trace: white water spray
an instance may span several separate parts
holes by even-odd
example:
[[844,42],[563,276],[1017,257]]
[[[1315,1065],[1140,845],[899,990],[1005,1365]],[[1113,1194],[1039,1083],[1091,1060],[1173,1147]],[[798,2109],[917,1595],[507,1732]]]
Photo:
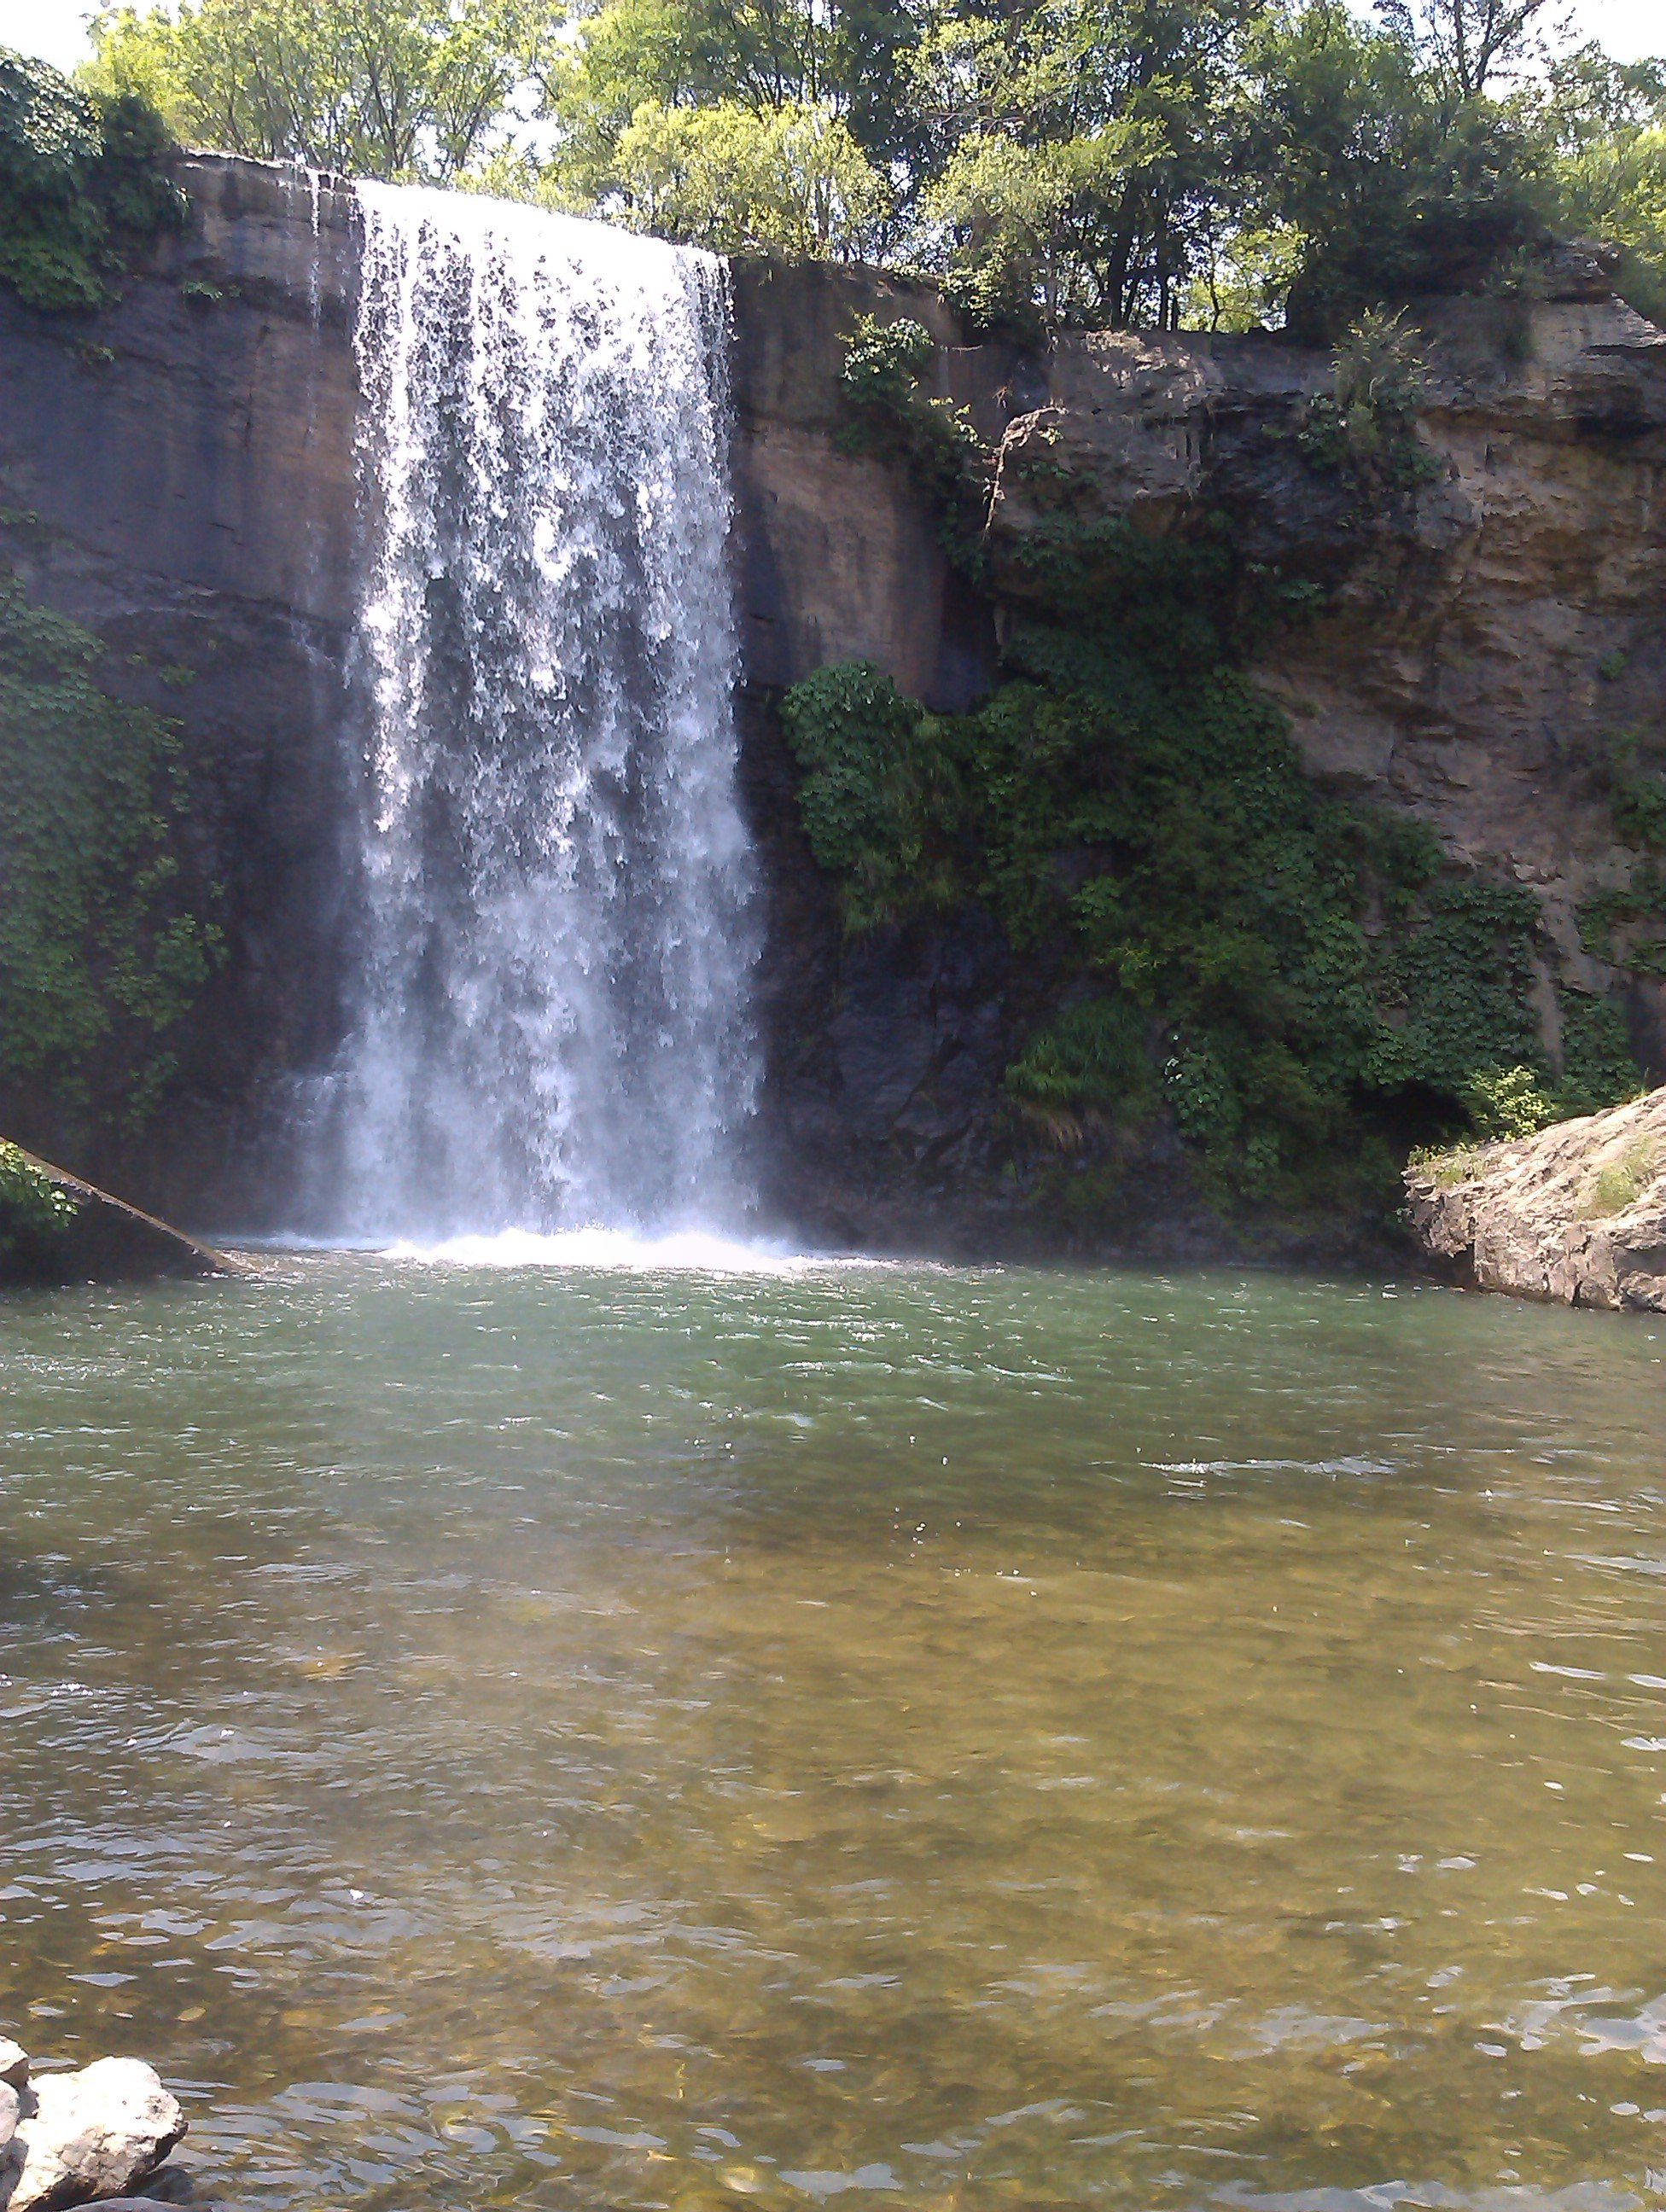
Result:
[[356,343],[362,394],[358,467],[366,549],[356,672],[366,712],[362,983],[344,1086],[345,1231],[421,1237],[606,1226],[652,1231],[736,1224],[744,1207],[731,1158],[755,1087],[747,986],[754,956],[751,854],[738,802],[733,698],[738,665],[727,561],[727,271],[716,258],[589,224],[459,194],[360,185],[365,242]]

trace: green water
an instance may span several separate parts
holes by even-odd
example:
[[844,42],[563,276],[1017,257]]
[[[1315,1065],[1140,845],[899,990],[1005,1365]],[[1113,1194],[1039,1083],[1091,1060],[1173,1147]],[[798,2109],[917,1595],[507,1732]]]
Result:
[[1420,1289],[1252,1279],[848,1269],[775,1277],[445,1268],[344,1257],[264,1262],[252,1282],[57,1295],[0,1305],[0,2014],[44,2060],[146,2054],[185,2097],[200,2183],[223,2208],[804,2206],[1250,2208],[1651,2205],[1666,2179],[1666,1329]]

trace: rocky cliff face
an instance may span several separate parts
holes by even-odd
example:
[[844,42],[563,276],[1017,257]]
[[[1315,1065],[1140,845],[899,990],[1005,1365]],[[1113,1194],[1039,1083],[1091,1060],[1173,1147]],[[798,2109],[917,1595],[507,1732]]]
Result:
[[[838,653],[874,658],[917,695],[949,705],[992,666],[991,635],[1023,613],[1036,584],[1025,551],[1058,526],[1119,516],[1148,536],[1183,538],[1226,518],[1242,562],[1322,594],[1322,612],[1278,626],[1252,665],[1255,679],[1286,708],[1310,774],[1324,787],[1417,816],[1455,861],[1534,892],[1541,911],[1536,994],[1550,1063],[1560,1066],[1557,985],[1623,996],[1639,1065],[1666,1073],[1666,984],[1652,928],[1631,939],[1592,917],[1607,897],[1620,910],[1647,858],[1626,841],[1613,807],[1614,742],[1633,732],[1659,740],[1666,673],[1666,337],[1610,295],[1594,259],[1569,253],[1544,300],[1431,301],[1414,325],[1426,364],[1420,434],[1430,459],[1413,491],[1373,507],[1345,474],[1312,466],[1300,427],[1333,378],[1330,357],[1264,337],[1106,333],[1067,338],[1037,358],[1001,348],[942,346],[939,389],[967,409],[997,457],[988,530],[991,586],[983,630],[953,605],[879,587],[873,616],[841,630]],[[790,1008],[775,1066],[788,1205],[830,1231],[985,1249],[1056,1240],[1000,1133],[997,1084],[1050,984],[1045,960],[1016,963],[981,914],[837,945],[800,871],[784,871],[774,986]],[[1195,1203],[1177,1150],[1159,1139],[1133,1182],[1114,1243],[1124,1249],[1218,1248],[1222,1231]],[[872,494],[836,452],[837,397],[822,368],[800,387],[798,440],[819,453],[818,513],[843,514],[854,537]],[[800,357],[826,362],[825,327]],[[804,653],[771,673],[802,675]]]
[[349,319],[356,256],[348,198],[295,173],[206,156],[184,165],[192,219],[96,318],[42,317],[0,288],[0,556],[20,572],[32,596],[88,625],[110,648],[101,678],[179,722],[192,800],[186,868],[223,933],[228,954],[182,1043],[171,1107],[136,1139],[110,1127],[93,1140],[65,1130],[60,1100],[39,1086],[0,1099],[6,1126],[19,1138],[163,1210],[233,1228],[269,1220],[291,1169],[286,1146],[306,1078],[325,1062],[339,1030],[340,944],[351,897],[346,752],[338,741],[351,592],[353,374]]
[[[1666,1061],[1666,982],[1579,919],[1596,893],[1620,890],[1636,860],[1618,835],[1602,768],[1612,733],[1657,722],[1665,661],[1666,338],[1602,294],[1600,271],[1572,266],[1557,299],[1432,307],[1423,433],[1439,465],[1413,498],[1379,515],[1302,461],[1294,428],[1329,363],[1269,339],[1115,335],[1073,338],[1038,356],[959,343],[952,319],[928,294],[850,272],[746,266],[735,280],[737,568],[747,678],[745,781],[768,870],[770,940],[761,977],[770,1062],[759,1150],[774,1212],[802,1231],[843,1238],[986,1249],[1049,1239],[999,1134],[999,1078],[1048,996],[1048,960],[1013,955],[980,910],[849,940],[803,839],[775,706],[781,688],[830,660],[873,659],[909,695],[953,709],[985,690],[1027,581],[1016,550],[1067,507],[1181,534],[1225,512],[1247,557],[1326,586],[1326,611],[1268,640],[1256,676],[1286,706],[1316,778],[1420,815],[1455,854],[1533,889],[1544,904],[1545,1008],[1554,1051],[1552,976],[1626,991],[1643,1060]],[[120,304],[72,330],[0,297],[0,548],[39,596],[100,632],[133,693],[179,717],[194,793],[192,868],[219,896],[228,956],[185,1042],[173,1106],[148,1135],[80,1164],[204,1228],[277,1226],[295,1203],[287,1138],[340,1036],[343,957],[354,918],[345,657],[352,605],[355,220],[350,196],[283,168],[203,156],[184,166],[192,222],[126,284]],[[939,389],[967,407],[999,458],[990,521],[990,588],[974,592],[943,557],[933,516],[900,469],[840,443],[842,342],[857,312],[924,320],[939,343]],[[1157,1139],[1124,1242],[1213,1237],[1178,1155]],[[0,1097],[21,1138],[53,1151],[52,1101]]]
[[1573,1120],[1523,1139],[1455,1152],[1414,1166],[1406,1175],[1409,1221],[1419,1246],[1432,1263],[1468,1285],[1547,1301],[1614,1310],[1666,1313],[1666,1089],[1597,1115]]
[[[1554,958],[1585,988],[1630,985],[1638,1045],[1657,1065],[1666,1055],[1666,984],[1598,957],[1583,944],[1577,915],[1595,893],[1619,889],[1628,868],[1602,785],[1605,742],[1614,732],[1658,729],[1666,677],[1666,518],[1660,503],[1666,453],[1666,336],[1604,292],[1602,269],[1570,256],[1556,298],[1524,304],[1474,300],[1430,301],[1417,319],[1427,363],[1422,431],[1438,467],[1414,501],[1393,513],[1361,516],[1354,493],[1304,465],[1293,436],[1298,407],[1329,386],[1329,358],[1256,337],[1091,336],[1062,343],[1047,363],[1047,398],[1004,428],[993,520],[997,544],[1020,542],[1049,517],[1022,468],[1038,447],[1090,489],[1095,504],[1154,532],[1181,531],[1207,506],[1231,516],[1246,554],[1324,586],[1330,603],[1321,617],[1283,630],[1256,673],[1287,709],[1312,774],[1346,793],[1410,809],[1432,826],[1452,856],[1535,888]],[[1009,562],[1007,588],[1024,588]]]

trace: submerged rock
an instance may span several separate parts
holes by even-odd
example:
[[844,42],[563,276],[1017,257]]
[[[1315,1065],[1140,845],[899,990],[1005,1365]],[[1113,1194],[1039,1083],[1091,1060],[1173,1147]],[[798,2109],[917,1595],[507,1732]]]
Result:
[[1436,1266],[1476,1287],[1587,1307],[1666,1313],[1666,1087],[1628,1104],[1550,1127],[1532,1137],[1458,1150],[1415,1164],[1407,1170],[1408,1215],[1416,1243]]
[[50,2212],[92,2201],[119,2199],[155,2169],[187,2130],[182,2109],[151,2067],[135,2058],[106,2057],[74,2072],[45,2075],[9,2093],[21,2102],[14,2138],[0,2154],[0,2204],[6,2212]]

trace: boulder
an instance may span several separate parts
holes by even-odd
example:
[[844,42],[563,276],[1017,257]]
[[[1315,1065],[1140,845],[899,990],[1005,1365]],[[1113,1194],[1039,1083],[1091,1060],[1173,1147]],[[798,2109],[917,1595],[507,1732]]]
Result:
[[1608,1112],[1554,1125],[1532,1137],[1459,1150],[1416,1164],[1407,1170],[1408,1218],[1420,1250],[1435,1267],[1475,1287],[1586,1307],[1666,1313],[1666,1087]]
[[184,2113],[151,2066],[134,2058],[106,2057],[74,2072],[38,2077],[30,2087],[11,2150],[21,2147],[24,2155],[4,2203],[5,2212],[58,2212],[60,2208],[99,2199],[119,2198],[161,2163],[187,2129]]

